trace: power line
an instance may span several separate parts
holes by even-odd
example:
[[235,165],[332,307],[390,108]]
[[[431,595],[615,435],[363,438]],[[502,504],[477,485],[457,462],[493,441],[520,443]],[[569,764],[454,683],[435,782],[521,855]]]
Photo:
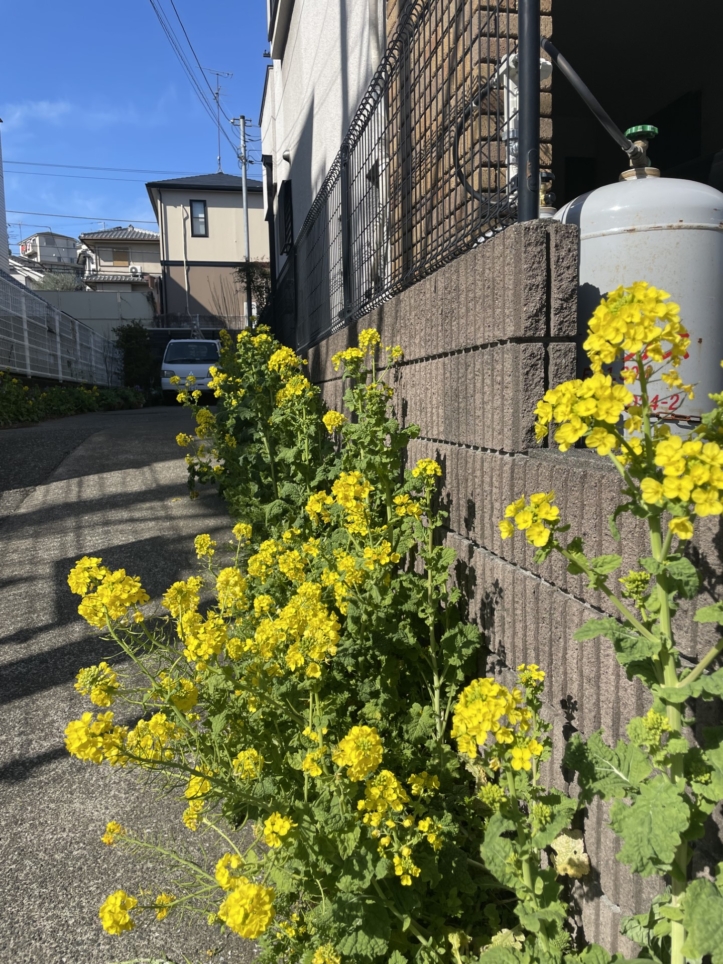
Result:
[[191,174],[194,172],[184,171],[173,171],[157,169],[139,169],[106,167],[102,167],[86,165],[66,164],[43,162],[36,162],[16,161],[5,158],[5,163],[9,163],[21,165],[86,170],[105,171],[127,173],[144,173],[153,174],[176,175],[182,176]]
[[[177,18],[187,42],[190,49],[206,83],[213,97],[217,97],[206,76],[205,70],[202,66],[193,46],[179,13],[173,0],[169,0]],[[231,118],[220,108],[226,120],[230,122]],[[215,73],[214,70],[209,72]]]
[[73,178],[87,180],[96,180],[120,182],[131,183],[147,183],[142,179],[133,179],[106,177],[89,175],[77,175],[56,173],[51,171],[47,172],[40,172],[16,170],[12,170],[5,168],[5,174],[8,174],[53,177]]
[[[32,212],[10,209],[6,209],[7,213],[11,213],[32,216],[39,216],[51,218],[63,218],[80,220],[85,222],[104,221],[113,221],[124,224],[129,223],[128,217],[122,219],[107,217],[85,217],[73,215],[43,212]],[[153,220],[133,219],[133,223],[144,223],[157,225],[157,221]]]

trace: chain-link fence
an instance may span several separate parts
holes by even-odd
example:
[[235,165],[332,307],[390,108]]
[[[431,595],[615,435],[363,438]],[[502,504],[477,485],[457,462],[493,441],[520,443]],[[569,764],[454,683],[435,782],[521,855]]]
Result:
[[89,383],[101,386],[122,385],[122,356],[113,343],[82,323],[51,305],[41,297],[0,270],[0,369],[25,375],[61,381]]
[[[274,325],[281,339],[301,350],[345,325],[517,219],[517,17],[515,0],[410,0],[404,5],[393,37],[331,168],[305,220],[276,286]],[[293,298],[295,312],[287,310]]]

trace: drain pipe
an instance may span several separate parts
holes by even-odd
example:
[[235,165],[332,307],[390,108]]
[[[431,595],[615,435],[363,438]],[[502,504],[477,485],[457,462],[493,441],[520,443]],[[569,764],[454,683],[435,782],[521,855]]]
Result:
[[539,216],[539,146],[540,124],[540,76],[539,57],[540,35],[540,0],[519,0],[519,33],[518,52],[519,74],[519,156],[518,179],[518,222],[536,220]]

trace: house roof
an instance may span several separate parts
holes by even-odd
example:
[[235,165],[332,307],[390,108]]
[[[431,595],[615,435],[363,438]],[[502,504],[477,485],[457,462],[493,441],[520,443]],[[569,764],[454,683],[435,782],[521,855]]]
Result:
[[141,277],[128,274],[115,274],[94,272],[80,279],[86,284],[107,283],[130,283],[147,285],[147,276]]
[[80,240],[86,242],[90,240],[137,241],[159,241],[159,234],[155,232],[135,228],[132,224],[127,227],[116,227],[104,230],[80,234]]
[[[206,191],[213,190],[223,191],[236,190],[241,191],[243,180],[241,176],[219,173],[177,178],[148,182],[146,185],[148,189],[154,188],[179,189],[191,189],[195,188]],[[253,193],[261,193],[263,189],[262,182],[252,179],[247,179],[247,191]]]

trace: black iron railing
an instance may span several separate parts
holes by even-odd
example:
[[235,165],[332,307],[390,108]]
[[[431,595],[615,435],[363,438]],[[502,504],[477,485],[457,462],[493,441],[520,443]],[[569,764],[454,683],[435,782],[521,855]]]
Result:
[[395,33],[356,113],[340,149],[305,220],[275,288],[274,323],[278,336],[300,350],[321,340],[517,219],[517,8],[514,0],[408,0],[402,9]]

